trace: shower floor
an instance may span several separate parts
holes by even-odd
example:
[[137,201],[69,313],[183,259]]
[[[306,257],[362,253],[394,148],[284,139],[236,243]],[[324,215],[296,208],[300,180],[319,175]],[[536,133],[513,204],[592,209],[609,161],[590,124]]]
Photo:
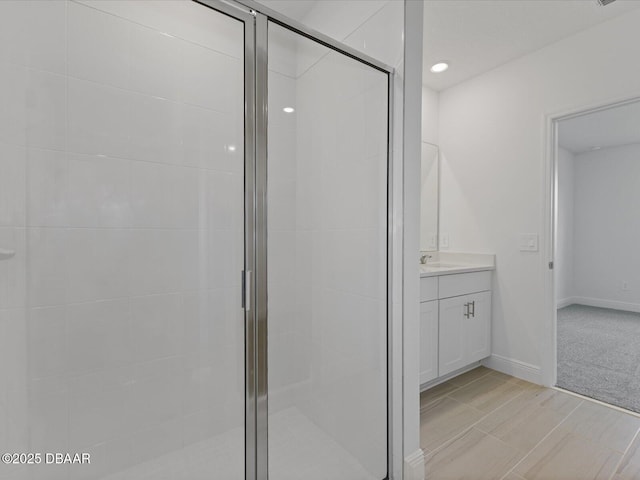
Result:
[[[270,477],[280,480],[324,480],[328,478],[335,480],[379,480],[367,472],[356,459],[312,422],[296,408],[289,408],[269,417],[270,433]],[[214,478],[224,480],[244,480],[243,453],[244,431],[238,428],[226,433],[186,447],[153,460],[104,477],[103,480],[210,480]]]

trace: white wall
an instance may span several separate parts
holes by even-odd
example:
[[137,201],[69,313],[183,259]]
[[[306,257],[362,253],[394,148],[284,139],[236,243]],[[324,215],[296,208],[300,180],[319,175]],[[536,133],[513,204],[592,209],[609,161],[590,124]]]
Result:
[[430,143],[434,145],[439,145],[439,93],[431,89],[424,84],[422,87],[422,142]]
[[[397,68],[402,72],[402,106],[398,97],[394,98],[396,112],[401,108],[402,120],[395,116],[394,125],[402,124],[401,140],[394,138],[394,150],[402,143],[402,161],[394,161],[394,232],[402,230],[402,234],[393,233],[396,249],[402,237],[402,254],[395,254],[393,258],[395,271],[402,262],[402,280],[394,273],[393,283],[394,297],[399,291],[402,297],[403,327],[402,335],[403,347],[402,381],[404,393],[402,418],[403,424],[404,469],[401,476],[398,470],[400,461],[395,459],[393,477],[411,480],[424,478],[424,453],[420,448],[419,377],[420,339],[419,290],[419,263],[414,260],[419,248],[420,209],[421,127],[423,8],[423,2],[419,0],[405,0],[403,37],[404,41],[403,64]],[[392,340],[397,343],[398,333],[394,329]],[[394,381],[397,381],[399,368],[395,366]],[[399,358],[395,357],[391,360],[397,365]],[[394,159],[399,155],[394,152]]]
[[573,295],[574,289],[574,162],[574,153],[559,146],[557,161],[557,180],[558,188],[557,199],[556,256],[556,276],[555,280],[556,300],[559,307],[566,306]]
[[[637,207],[640,203],[640,190],[637,183],[640,178],[640,145],[628,145],[583,153],[575,156],[575,221],[573,246],[574,252],[574,295],[577,303],[588,303],[625,310],[640,311],[640,272],[636,267],[637,249],[640,244],[640,214]],[[627,282],[627,289],[623,291],[623,282]]]
[[492,252],[497,254],[497,269],[494,282],[494,299],[492,350],[503,369],[541,381],[552,382],[552,328],[550,305],[546,308],[550,275],[547,269],[549,257],[543,235],[540,253],[520,252],[518,246],[519,233],[546,233],[545,194],[546,115],[640,94],[640,67],[632,59],[640,57],[640,12],[636,11],[589,29],[440,93],[440,145],[443,152],[441,230],[450,233],[451,250]]

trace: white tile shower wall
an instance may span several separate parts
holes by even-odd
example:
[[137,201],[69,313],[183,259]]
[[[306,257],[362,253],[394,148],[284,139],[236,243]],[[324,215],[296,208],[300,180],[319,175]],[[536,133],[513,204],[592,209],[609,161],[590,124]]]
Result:
[[[270,49],[270,65],[281,73],[298,75],[295,119],[298,129],[294,133],[282,128],[270,128],[270,172],[283,178],[295,171],[295,285],[285,297],[286,285],[278,287],[270,283],[270,328],[300,332],[299,337],[289,337],[298,343],[297,366],[304,365],[304,371],[292,372],[294,366],[271,363],[270,376],[292,379],[277,392],[270,384],[270,409],[273,405],[274,393],[290,401],[363,465],[382,472],[386,446],[385,403],[386,380],[382,372],[386,359],[379,341],[385,337],[385,318],[376,318],[386,307],[378,303],[384,296],[384,277],[379,276],[385,256],[378,247],[386,242],[385,211],[375,194],[386,189],[386,172],[377,167],[386,159],[386,82],[374,93],[375,77],[363,78],[353,64],[336,65],[326,49],[311,45],[308,41],[295,41],[289,36],[285,41],[294,46],[297,64],[282,58],[285,48]],[[398,65],[402,57],[403,4],[399,2],[320,2],[303,21],[322,31],[337,25],[339,39],[392,65]],[[294,155],[273,155],[289,151],[296,142]],[[296,326],[289,326],[286,317],[292,313]],[[294,159],[295,167],[284,166],[284,160]],[[283,116],[280,106],[269,114]],[[274,315],[275,302],[283,315]],[[370,238],[377,232],[378,241],[363,241]],[[296,374],[305,379],[295,386]],[[282,36],[271,33],[274,39],[282,41]],[[283,198],[291,198],[291,192],[283,193]],[[364,17],[351,23],[359,13]]]
[[2,1],[2,9],[3,15],[0,16],[0,57],[3,63],[7,62],[23,65],[34,69],[61,74],[65,74],[66,44],[66,4],[62,1],[38,0],[26,2],[19,0]]
[[[386,187],[386,78],[337,54],[324,52],[309,66],[305,65],[300,76],[293,79],[279,71],[270,73],[269,213],[270,413],[294,405],[372,473],[384,475],[386,464],[385,292],[386,287],[384,246],[386,242],[386,212],[384,206]],[[273,35],[274,42],[289,42],[291,56],[312,51],[289,35]],[[281,57],[287,54],[287,45],[277,45],[273,68],[290,72],[293,66]],[[284,106],[295,107],[294,115],[281,113]],[[302,55],[301,62],[309,62],[309,55]]]
[[8,225],[15,226],[25,226],[25,190],[26,182],[25,180],[26,150],[24,146],[0,143],[0,226]]
[[0,261],[0,447],[1,451],[88,451],[93,454],[91,470],[33,468],[29,478],[94,478],[237,427],[243,423],[243,339],[238,280],[243,256],[242,26],[188,1],[48,1],[0,1],[0,247],[17,251],[14,258]]
[[[269,197],[268,212],[269,244],[268,256],[269,308],[269,390],[274,393],[270,398],[270,414],[274,415],[283,409],[297,404],[297,399],[308,386],[309,378],[309,332],[305,319],[308,313],[300,310],[293,294],[296,289],[296,283],[302,281],[299,277],[295,222],[296,216],[296,147],[298,106],[297,95],[298,82],[291,74],[295,75],[296,55],[296,46],[291,43],[289,34],[280,34],[278,29],[270,33],[269,110],[269,128],[268,132],[269,164],[268,185]],[[283,112],[284,107],[295,108],[293,113]]]
[[[385,106],[386,82],[382,74],[353,66],[351,61],[330,53],[299,79],[298,98],[309,97],[308,110],[300,109],[300,129],[312,131],[310,137],[301,137],[298,146],[298,161],[301,169],[298,194],[308,199],[301,202],[298,217],[302,222],[298,226],[311,242],[301,250],[310,256],[311,268],[306,271],[306,281],[297,281],[300,286],[308,284],[311,316],[311,394],[303,410],[374,475],[384,470],[386,445],[386,388],[385,363],[386,283],[385,270],[386,220],[384,207],[386,186],[386,111]],[[340,89],[330,89],[321,86],[339,81]],[[339,121],[334,123],[335,111],[340,111]],[[379,76],[377,83],[367,76]]]

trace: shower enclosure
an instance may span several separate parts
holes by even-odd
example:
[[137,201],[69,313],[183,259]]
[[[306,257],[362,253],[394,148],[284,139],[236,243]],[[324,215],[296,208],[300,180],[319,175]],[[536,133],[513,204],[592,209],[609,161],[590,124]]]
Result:
[[[175,479],[385,479],[388,475],[389,154],[391,69],[251,2],[179,1],[34,0],[0,2],[0,267],[0,455],[0,479]],[[45,454],[87,454],[91,461],[59,462]]]

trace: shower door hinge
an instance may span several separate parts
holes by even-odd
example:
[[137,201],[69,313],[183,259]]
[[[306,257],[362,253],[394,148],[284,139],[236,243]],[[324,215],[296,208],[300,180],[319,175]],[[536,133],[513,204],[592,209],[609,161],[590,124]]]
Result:
[[251,307],[251,271],[243,271],[241,272],[242,276],[242,308],[248,311]]
[[553,270],[554,268],[554,263],[552,260],[548,265],[550,270]]

